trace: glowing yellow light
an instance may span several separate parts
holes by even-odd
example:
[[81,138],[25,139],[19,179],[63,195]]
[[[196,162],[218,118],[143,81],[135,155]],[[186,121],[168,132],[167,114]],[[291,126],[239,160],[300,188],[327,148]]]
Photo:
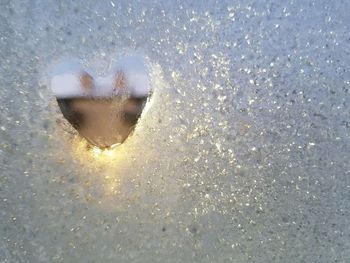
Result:
[[92,155],[97,162],[107,164],[107,163],[115,161],[116,157],[117,157],[117,153],[119,149],[116,148],[112,149],[102,149],[97,147],[93,147],[91,151],[93,155]]
[[95,155],[99,155],[103,152],[102,151],[100,148],[96,147],[93,148],[93,152]]
[[121,145],[121,143],[117,143],[112,145],[108,148],[112,149],[120,145]]
[[95,169],[101,169],[105,170],[114,167],[118,164],[125,154],[124,153],[125,149],[124,149],[123,145],[115,145],[107,149],[102,149],[98,147],[92,146],[84,139],[77,136],[72,142],[72,150],[74,154],[74,157],[78,159],[83,165]]
[[111,156],[109,157],[113,156],[113,155],[115,151],[111,150],[105,150],[103,153],[107,156]]

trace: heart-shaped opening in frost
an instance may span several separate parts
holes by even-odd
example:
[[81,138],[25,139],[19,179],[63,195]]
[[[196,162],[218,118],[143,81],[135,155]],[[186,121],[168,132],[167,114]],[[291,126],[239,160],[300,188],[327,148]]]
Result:
[[119,61],[105,77],[95,77],[79,64],[71,62],[67,62],[57,65],[53,72],[53,76],[51,80],[51,87],[56,97],[59,106],[64,116],[69,122],[79,133],[83,137],[92,144],[101,148],[107,148],[123,143],[134,129],[147,101],[151,93],[151,87],[144,58],[137,56],[129,56],[121,58]]

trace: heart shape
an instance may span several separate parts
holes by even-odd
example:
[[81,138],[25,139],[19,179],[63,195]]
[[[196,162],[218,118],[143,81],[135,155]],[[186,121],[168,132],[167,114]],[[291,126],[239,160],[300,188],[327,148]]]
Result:
[[94,77],[85,70],[80,64],[68,62],[58,65],[53,71],[54,74],[51,80],[51,87],[56,97],[59,106],[63,115],[69,122],[79,133],[83,137],[92,144],[101,148],[108,148],[120,144],[126,140],[126,139],[134,129],[146,103],[151,91],[146,65],[143,59],[137,56],[122,57],[107,76],[103,77]]

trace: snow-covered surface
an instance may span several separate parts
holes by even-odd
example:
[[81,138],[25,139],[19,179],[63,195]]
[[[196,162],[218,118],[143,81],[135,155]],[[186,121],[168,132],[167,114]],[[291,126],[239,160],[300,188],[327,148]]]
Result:
[[[90,95],[91,96],[88,91],[82,86],[79,78],[79,74],[76,74],[67,72],[67,73],[61,75],[53,76],[52,80],[51,81],[51,87],[54,95],[59,98],[85,97]],[[108,85],[102,85],[104,87]],[[105,90],[104,88],[103,91]]]
[[[145,60],[140,56],[134,55],[130,55],[122,58],[113,66],[111,71],[105,76],[94,76],[88,73],[89,71],[85,69],[74,61],[66,61],[52,67],[46,74],[51,77],[50,85],[54,95],[58,98],[91,97],[111,97],[122,94],[121,90],[115,89],[118,74],[123,77],[124,84],[125,86],[123,92],[129,94],[134,97],[147,97],[151,92],[151,87],[149,81],[148,71]],[[82,75],[87,73],[92,77],[93,81],[91,89],[82,86],[80,79]]]
[[125,77],[126,85],[130,90],[130,95],[137,97],[146,97],[150,94],[152,90],[149,81],[149,77],[148,75],[149,71],[147,68],[146,63],[140,55],[131,55],[125,56],[120,58],[114,66],[112,67],[114,72],[122,72]]
[[[292,1],[251,0],[183,1],[67,1],[45,0],[40,1],[2,0],[0,7],[0,262],[318,262],[350,262],[350,256],[350,32],[350,2],[346,0]],[[154,92],[134,133],[124,144],[110,151],[87,149],[61,115],[50,87],[48,68],[73,57],[82,61],[83,66],[102,76],[122,57],[130,53],[138,53],[147,58],[150,68],[150,82]]]

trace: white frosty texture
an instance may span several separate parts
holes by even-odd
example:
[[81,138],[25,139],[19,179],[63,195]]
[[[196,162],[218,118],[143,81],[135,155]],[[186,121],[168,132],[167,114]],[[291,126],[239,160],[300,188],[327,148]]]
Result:
[[[0,0],[0,263],[42,263],[176,262],[293,263],[349,263],[350,257],[350,0],[220,0],[200,1],[178,0],[110,0],[106,1],[86,0]],[[86,147],[63,118],[50,87],[51,78],[44,75],[51,63],[77,57],[84,69],[89,69],[97,76],[107,76],[110,69],[128,54],[142,54],[146,59],[152,96],[132,135],[114,152],[104,152]],[[108,91],[110,79],[98,80]],[[149,88],[143,85],[142,93]]]

